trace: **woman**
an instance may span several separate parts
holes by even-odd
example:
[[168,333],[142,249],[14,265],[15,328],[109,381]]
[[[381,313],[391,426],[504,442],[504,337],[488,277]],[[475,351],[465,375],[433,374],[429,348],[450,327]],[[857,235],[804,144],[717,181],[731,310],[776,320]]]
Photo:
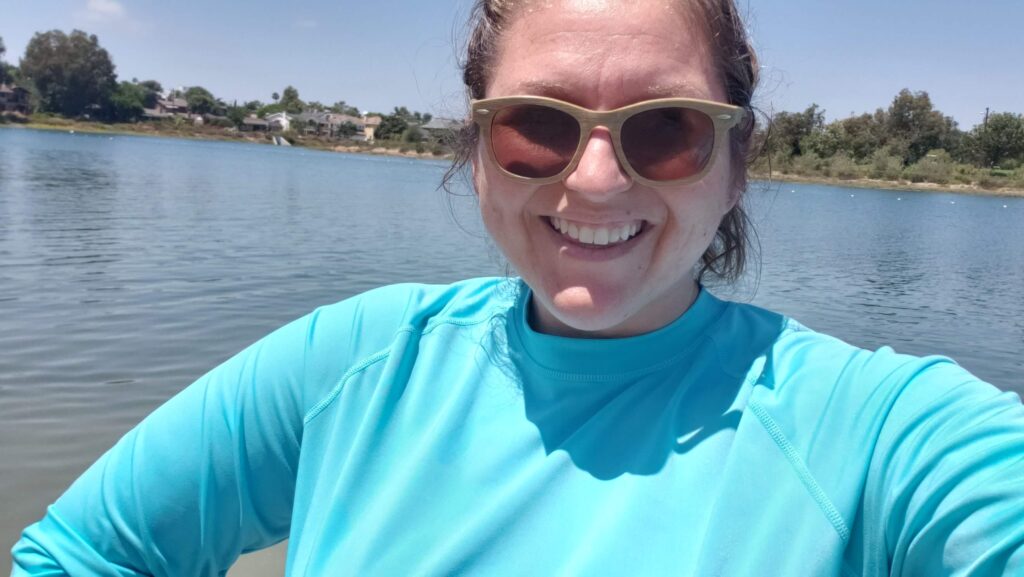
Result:
[[753,125],[750,103],[758,67],[731,0],[543,1],[481,0],[465,68],[474,124],[467,149],[484,223],[523,280],[480,279],[445,287],[406,285],[383,288],[317,311],[279,330],[205,376],[150,416],[82,476],[15,547],[15,575],[97,574],[216,575],[241,554],[289,538],[288,575],[1020,575],[1024,570],[1024,414],[1018,398],[980,382],[948,360],[859,350],[768,311],[718,300],[699,286],[701,275],[737,276],[743,263],[745,162]]

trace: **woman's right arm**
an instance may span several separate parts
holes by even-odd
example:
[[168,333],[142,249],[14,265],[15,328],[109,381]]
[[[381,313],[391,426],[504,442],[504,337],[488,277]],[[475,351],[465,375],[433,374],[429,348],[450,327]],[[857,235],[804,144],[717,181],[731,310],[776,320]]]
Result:
[[[44,518],[27,529],[13,550],[13,575],[222,575],[241,553],[266,547],[284,539],[288,534],[304,415],[319,384],[329,384],[344,362],[335,333],[344,324],[321,322],[319,311],[282,328],[220,365],[156,410],[96,462],[47,511]],[[347,307],[344,303],[331,308],[334,315]],[[322,353],[333,348],[338,354]]]

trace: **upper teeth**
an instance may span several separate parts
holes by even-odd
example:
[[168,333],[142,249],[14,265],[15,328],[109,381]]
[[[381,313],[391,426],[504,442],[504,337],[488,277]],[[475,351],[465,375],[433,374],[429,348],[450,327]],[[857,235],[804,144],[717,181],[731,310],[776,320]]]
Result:
[[638,233],[642,224],[642,220],[617,227],[604,227],[574,223],[557,217],[549,217],[552,226],[557,230],[573,239],[585,244],[606,245],[630,239]]

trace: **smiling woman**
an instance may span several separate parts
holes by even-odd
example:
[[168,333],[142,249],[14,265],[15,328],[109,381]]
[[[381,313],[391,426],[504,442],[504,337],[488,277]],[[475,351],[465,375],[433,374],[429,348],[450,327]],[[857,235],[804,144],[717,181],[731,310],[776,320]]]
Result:
[[469,280],[448,286],[388,286],[321,309],[271,334],[200,379],[147,418],[95,464],[24,535],[14,550],[14,575],[104,574],[219,575],[244,553],[288,538],[288,575],[833,575],[1016,575],[1024,573],[1024,411],[1018,397],[980,381],[949,360],[858,349],[770,311],[717,299],[702,284],[707,277],[732,278],[742,271],[745,235],[742,205],[753,120],[750,106],[757,64],[732,0],[640,0],[628,3],[587,0],[478,0],[464,73],[471,103],[458,166],[469,164],[484,224],[522,278]]

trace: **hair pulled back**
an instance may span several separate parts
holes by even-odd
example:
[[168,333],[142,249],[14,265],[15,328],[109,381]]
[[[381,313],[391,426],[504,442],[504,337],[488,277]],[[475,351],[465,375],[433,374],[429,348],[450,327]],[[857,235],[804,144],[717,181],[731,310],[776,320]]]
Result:
[[[747,258],[750,230],[750,223],[742,205],[742,199],[747,187],[747,168],[756,155],[751,143],[756,121],[751,102],[758,82],[758,61],[733,0],[671,0],[695,22],[705,27],[706,38],[710,39],[714,70],[718,71],[729,103],[746,109],[749,122],[734,128],[730,134],[730,151],[732,159],[734,194],[738,197],[734,208],[723,217],[712,243],[702,257],[699,278],[709,274],[726,281],[734,281],[742,275]],[[517,8],[530,0],[476,0],[469,22],[471,31],[462,64],[463,80],[470,99],[484,99],[498,54],[501,36],[514,18]],[[469,162],[478,143],[479,131],[475,123],[467,122],[454,139],[454,160],[443,181],[444,188]]]

